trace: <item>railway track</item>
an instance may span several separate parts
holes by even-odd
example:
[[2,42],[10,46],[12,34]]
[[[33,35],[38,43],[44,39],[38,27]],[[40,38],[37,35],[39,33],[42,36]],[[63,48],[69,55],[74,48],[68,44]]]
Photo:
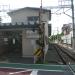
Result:
[[58,52],[60,56],[60,58],[61,58],[63,63],[66,64],[75,64],[75,57],[73,57],[71,53],[66,49],[65,48],[58,45],[53,45],[57,48],[56,49]]
[[49,49],[45,59],[46,59],[47,62],[51,64],[75,64],[75,59],[69,51],[62,47],[56,44],[49,44]]

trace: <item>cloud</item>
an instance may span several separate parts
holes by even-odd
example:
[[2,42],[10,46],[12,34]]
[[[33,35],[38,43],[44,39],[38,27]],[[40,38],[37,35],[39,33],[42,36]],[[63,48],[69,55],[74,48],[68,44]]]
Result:
[[[41,0],[0,0],[0,5],[10,5],[10,9],[14,9],[26,7],[40,7],[41,3]],[[52,24],[52,30],[55,30],[56,27],[60,27],[59,31],[61,31],[61,28],[64,22],[65,23],[71,22],[71,19],[68,17],[64,15],[59,16],[61,15],[57,16],[58,15],[52,15],[52,22],[51,20]],[[50,6],[54,6],[58,5],[58,0],[42,0],[43,2],[43,7]],[[74,0],[74,4],[75,2],[75,0]]]
[[[8,5],[6,4],[10,5],[11,8],[17,8],[29,6],[35,7],[39,7],[41,4],[41,0],[0,0],[0,4],[3,5],[1,4],[6,5]],[[57,4],[57,0],[42,0],[43,6],[48,6]]]

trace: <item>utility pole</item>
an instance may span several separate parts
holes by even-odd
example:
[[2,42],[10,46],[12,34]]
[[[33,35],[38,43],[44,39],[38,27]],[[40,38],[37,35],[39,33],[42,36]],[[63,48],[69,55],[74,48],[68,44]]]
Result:
[[40,57],[41,58],[39,58],[41,63],[44,63],[44,48],[45,44],[44,39],[44,25],[45,25],[42,20],[42,12],[43,14],[42,5],[42,0],[41,1],[41,3],[39,15],[39,32],[40,30],[39,37],[39,43],[40,41],[39,47],[42,53]]
[[73,31],[73,41],[72,39],[73,43],[72,41],[73,45],[72,47],[75,49],[75,30],[74,19],[74,7],[73,0],[71,0],[71,4],[72,14],[72,19]]
[[59,31],[57,26],[57,35],[58,45],[59,43]]

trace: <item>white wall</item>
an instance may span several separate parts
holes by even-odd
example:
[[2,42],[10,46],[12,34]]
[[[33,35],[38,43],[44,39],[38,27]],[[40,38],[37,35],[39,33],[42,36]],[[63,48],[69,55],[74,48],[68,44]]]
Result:
[[35,49],[39,47],[36,45],[36,41],[39,37],[39,36],[36,31],[34,32],[30,30],[23,30],[22,35],[22,48],[23,52],[22,50],[23,57],[33,57],[34,55],[33,54]]
[[45,26],[45,55],[47,53],[48,47],[48,23],[46,23]]
[[[27,17],[30,16],[39,16],[39,11],[35,10],[37,11],[33,10],[26,9],[13,13],[10,14],[11,19],[13,24],[16,22],[20,23],[23,22],[26,24],[27,24]],[[42,17],[43,21],[49,21],[49,12],[45,12],[47,13],[44,13]]]
[[62,37],[63,43],[71,44],[73,35],[73,31],[71,31],[70,34],[66,35],[65,35]]

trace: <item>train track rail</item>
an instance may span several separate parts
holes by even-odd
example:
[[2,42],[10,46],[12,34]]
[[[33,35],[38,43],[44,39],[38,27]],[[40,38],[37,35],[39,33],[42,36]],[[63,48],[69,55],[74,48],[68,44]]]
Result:
[[67,50],[61,46],[56,44],[49,44],[49,48],[48,52],[46,56],[46,61],[48,61],[50,63],[54,62],[52,63],[55,64],[57,63],[58,64],[75,64],[75,57],[73,57],[71,53]]
[[62,60],[64,64],[75,64],[75,57],[73,57],[72,53],[68,51],[68,50],[61,46],[57,45],[55,45],[58,52],[59,53]]

